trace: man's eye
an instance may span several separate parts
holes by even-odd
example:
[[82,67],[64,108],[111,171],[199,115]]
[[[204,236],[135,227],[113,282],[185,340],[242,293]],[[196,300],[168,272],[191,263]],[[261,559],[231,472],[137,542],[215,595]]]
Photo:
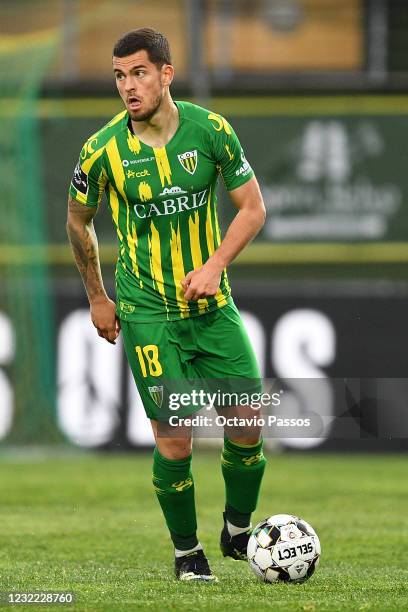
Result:
[[116,74],[116,79],[119,80],[123,80],[124,76],[125,75],[120,74]]
[[143,71],[137,71],[136,74],[137,77],[143,77],[145,74],[145,72]]

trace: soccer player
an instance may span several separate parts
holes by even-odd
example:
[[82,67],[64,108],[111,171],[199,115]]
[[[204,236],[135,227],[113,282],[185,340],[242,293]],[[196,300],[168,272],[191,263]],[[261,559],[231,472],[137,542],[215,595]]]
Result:
[[[231,295],[225,268],[261,229],[265,218],[265,209],[257,181],[231,125],[221,116],[191,103],[173,101],[169,90],[174,73],[166,37],[148,27],[126,33],[113,47],[113,68],[117,88],[126,108],[86,141],[75,169],[69,193],[67,230],[76,262],[88,295],[92,321],[100,337],[114,344],[121,330],[126,353],[148,417],[151,421],[156,443],[153,461],[153,484],[175,547],[175,574],[181,580],[215,580],[197,535],[193,477],[191,470],[191,427],[183,426],[177,436],[172,432],[161,396],[163,378],[182,379],[259,379],[260,375],[250,343]],[[224,556],[245,560],[252,512],[256,506],[265,464],[259,427],[244,427],[235,436],[234,429],[226,430],[221,461],[226,494],[226,501],[220,545]],[[105,191],[118,237],[118,257],[116,269],[116,304],[107,296],[102,279],[93,220]],[[216,183],[220,173],[237,212],[222,241],[217,218]],[[191,414],[200,407],[187,407],[183,414]],[[242,407],[236,407],[235,414],[243,414]]]

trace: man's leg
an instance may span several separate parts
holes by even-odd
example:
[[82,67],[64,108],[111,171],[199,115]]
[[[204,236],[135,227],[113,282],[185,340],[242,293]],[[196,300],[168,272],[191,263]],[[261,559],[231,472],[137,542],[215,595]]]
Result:
[[[246,559],[246,547],[249,537],[251,525],[251,514],[256,509],[262,480],[266,464],[266,460],[263,453],[263,441],[261,437],[261,429],[256,425],[252,427],[235,428],[225,427],[225,433],[224,444],[221,458],[222,472],[225,484],[226,502],[224,516],[224,527],[221,537],[221,550],[225,556],[230,556],[236,559]],[[258,411],[253,410],[249,407],[227,408],[228,415],[254,419],[258,415]]]
[[173,428],[167,424],[151,420],[152,427],[156,443],[153,462],[153,484],[167,525],[175,548],[175,566],[176,576],[182,580],[203,580],[207,581],[216,580],[210,569],[201,544],[197,538],[197,528],[193,477],[191,469],[192,447],[191,427],[178,427],[176,438]]
[[192,551],[199,545],[196,533],[197,529],[193,477],[191,470],[192,447],[191,428],[178,428],[176,437],[170,435],[166,436],[166,424],[151,420],[156,443],[153,462],[153,484],[176,550],[176,555],[182,551]]
[[[231,427],[225,428],[225,438],[221,461],[226,493],[226,503],[224,515],[224,527],[221,534],[221,549],[224,555],[240,559],[246,558],[246,545],[249,538],[250,516],[256,506],[266,462],[263,452],[260,427],[256,424],[252,427],[237,428]],[[262,390],[260,373],[250,341],[235,305],[230,304],[202,318],[197,317],[194,322],[202,356],[195,360],[195,367],[201,378],[205,379],[223,391],[258,395]],[[219,408],[219,413],[227,417],[246,417],[251,423],[259,414],[259,410],[254,410],[249,406]],[[208,322],[202,320],[208,317]]]
[[[156,441],[153,463],[153,482],[175,549],[176,558],[175,563],[176,576],[183,580],[214,580],[201,546],[197,540],[193,477],[191,471],[191,428],[177,427],[177,431],[167,423],[168,412],[165,401],[163,406],[163,388],[167,377],[182,381],[189,375],[188,363],[189,331],[188,321],[183,321],[169,325],[165,322],[142,325],[122,320],[122,334],[127,357],[133,373],[147,416],[150,420]],[[173,340],[183,339],[183,349]],[[144,347],[142,358],[140,354],[140,347]]]

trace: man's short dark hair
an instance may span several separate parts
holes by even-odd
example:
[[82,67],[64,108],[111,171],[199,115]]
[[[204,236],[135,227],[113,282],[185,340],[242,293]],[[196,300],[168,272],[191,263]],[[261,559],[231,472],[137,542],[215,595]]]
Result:
[[165,64],[171,64],[171,57],[169,43],[165,36],[151,28],[143,28],[131,31],[123,35],[116,43],[113,50],[113,56],[118,57],[125,57],[142,50],[146,51],[150,61],[160,67]]

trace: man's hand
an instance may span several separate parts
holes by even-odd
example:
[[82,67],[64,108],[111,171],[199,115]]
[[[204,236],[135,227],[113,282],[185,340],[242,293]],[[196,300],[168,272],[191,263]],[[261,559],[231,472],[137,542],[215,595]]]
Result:
[[99,336],[107,340],[109,343],[114,344],[120,332],[120,322],[115,312],[115,303],[106,296],[99,296],[91,301],[90,307],[92,323],[96,328]]
[[220,283],[222,268],[218,265],[210,260],[208,260],[201,268],[189,272],[181,282],[184,292],[184,297],[187,301],[189,300],[196,301],[201,298],[209,296],[213,296],[217,293]]

